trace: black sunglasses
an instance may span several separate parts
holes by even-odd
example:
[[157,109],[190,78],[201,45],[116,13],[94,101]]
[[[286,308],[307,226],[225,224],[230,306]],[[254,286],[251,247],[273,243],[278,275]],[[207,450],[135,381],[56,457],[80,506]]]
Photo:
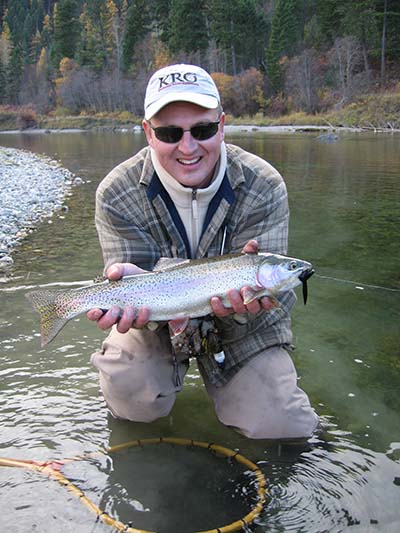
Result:
[[184,132],[189,131],[194,139],[201,141],[209,139],[217,133],[220,122],[220,121],[196,125],[191,127],[190,129],[184,129],[180,127],[168,126],[154,127],[149,123],[150,127],[154,132],[157,139],[166,143],[177,143],[182,139]]

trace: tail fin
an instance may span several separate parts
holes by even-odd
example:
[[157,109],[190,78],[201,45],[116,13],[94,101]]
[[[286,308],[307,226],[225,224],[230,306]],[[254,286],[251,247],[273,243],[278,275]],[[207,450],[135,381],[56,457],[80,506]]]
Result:
[[41,332],[41,346],[43,347],[55,338],[55,337],[70,319],[60,315],[59,308],[56,304],[56,300],[59,295],[67,291],[60,290],[56,291],[46,290],[40,290],[38,291],[33,291],[26,294],[27,299],[29,300],[34,308],[40,314]]

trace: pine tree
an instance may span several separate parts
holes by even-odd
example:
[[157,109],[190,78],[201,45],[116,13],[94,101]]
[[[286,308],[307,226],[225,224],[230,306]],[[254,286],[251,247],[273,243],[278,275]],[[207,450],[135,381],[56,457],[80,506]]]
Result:
[[59,0],[56,5],[54,11],[54,44],[52,52],[52,58],[55,66],[58,67],[61,59],[65,57],[70,58],[74,57],[78,41],[79,33],[78,6],[76,0]]
[[30,11],[27,11],[24,22],[23,30],[22,43],[22,47],[25,63],[30,63],[32,59],[31,52],[32,39],[33,39],[35,35],[33,19]]
[[118,22],[118,10],[113,0],[92,0],[85,2],[80,20],[81,20],[81,41],[79,57],[81,64],[89,65],[94,67],[98,71],[109,68],[114,62],[116,44],[115,43],[115,26]]
[[300,35],[298,6],[298,0],[277,0],[271,26],[271,32],[266,55],[267,72],[273,94],[278,92],[282,89],[283,83],[283,74],[280,61],[283,56],[292,56],[296,50],[299,42]]
[[144,0],[134,0],[128,10],[126,18],[122,50],[122,67],[125,72],[129,70],[133,63],[136,46],[139,42],[149,32],[149,22],[148,3]]
[[170,8],[171,0],[154,0],[154,15],[155,29],[158,37],[163,43],[167,43],[170,37],[170,28],[169,24]]
[[267,30],[267,26],[265,14],[260,4],[257,0],[232,0],[229,4],[221,0],[211,0],[210,19],[212,36],[215,40],[219,49],[225,54],[227,70],[231,71],[233,75],[252,66],[258,65],[262,60],[266,44],[265,37]]
[[7,102],[11,104],[19,104],[19,95],[23,73],[23,54],[20,45],[14,45],[11,50],[10,57],[9,61],[6,67],[6,92]]
[[105,34],[103,22],[103,9],[104,5],[102,1],[97,0],[94,2],[85,2],[82,13],[80,17],[80,26],[81,30],[80,43],[77,53],[77,59],[81,65],[89,66],[100,72],[105,66],[107,61],[106,57],[105,42]]
[[12,42],[16,45],[20,45],[24,38],[24,24],[28,11],[28,1],[24,0],[18,1],[19,0],[8,1],[8,5],[6,13],[5,18],[10,30]]
[[209,40],[205,13],[206,7],[206,0],[171,0],[169,16],[169,24],[170,28],[167,45],[173,54],[182,51],[188,54],[196,52],[204,53],[208,45]]

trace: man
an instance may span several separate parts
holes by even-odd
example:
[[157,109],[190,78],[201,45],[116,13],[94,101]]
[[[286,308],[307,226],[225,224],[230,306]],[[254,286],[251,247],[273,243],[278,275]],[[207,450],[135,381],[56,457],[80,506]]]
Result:
[[[153,269],[161,258],[200,258],[224,253],[265,251],[286,254],[289,216],[285,183],[277,171],[265,161],[235,146],[224,144],[224,117],[218,91],[211,77],[198,66],[180,64],[163,68],[152,76],[147,86],[143,124],[148,146],[110,172],[97,189],[96,223],[105,263],[106,274],[111,279]],[[170,412],[189,365],[189,355],[195,355],[207,391],[213,402],[220,421],[250,438],[294,438],[310,436],[318,423],[305,392],[297,387],[297,375],[292,361],[286,350],[291,346],[292,337],[289,313],[296,300],[293,291],[280,296],[280,307],[276,308],[267,297],[245,305],[240,291],[232,290],[228,294],[231,304],[229,309],[215,296],[211,301],[213,316],[201,321],[192,321],[179,343],[171,342],[168,327],[162,325],[155,331],[145,327],[149,321],[149,309],[126,307],[122,310],[115,306],[106,312],[96,308],[87,313],[104,330],[112,328],[100,351],[93,354],[92,363],[99,369],[101,386],[106,403],[116,417],[136,421],[149,422]],[[206,339],[208,350],[198,350]]]

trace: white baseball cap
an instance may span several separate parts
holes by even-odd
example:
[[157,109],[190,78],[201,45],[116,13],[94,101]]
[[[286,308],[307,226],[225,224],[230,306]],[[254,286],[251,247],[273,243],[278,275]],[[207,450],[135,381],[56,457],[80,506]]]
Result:
[[208,109],[216,109],[220,103],[220,96],[217,88],[211,76],[203,69],[194,65],[178,64],[164,67],[153,74],[148,83],[146,91],[144,106],[146,120],[150,120],[157,112],[169,103],[180,101],[190,102]]

